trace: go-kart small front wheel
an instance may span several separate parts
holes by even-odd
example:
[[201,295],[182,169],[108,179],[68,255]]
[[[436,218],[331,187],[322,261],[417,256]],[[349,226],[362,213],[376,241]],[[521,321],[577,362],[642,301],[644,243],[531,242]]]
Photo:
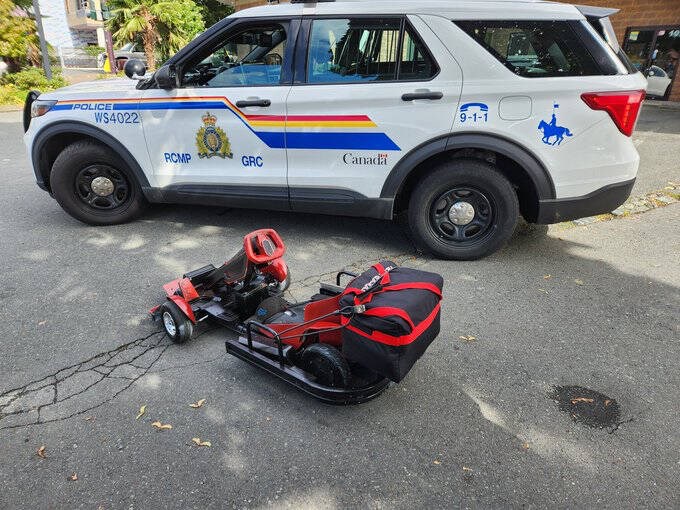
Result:
[[304,349],[301,359],[303,369],[315,376],[319,384],[326,386],[341,388],[346,388],[350,386],[351,380],[351,372],[347,362],[338,349],[328,344],[316,343]]
[[164,329],[167,334],[174,343],[183,343],[189,340],[193,333],[193,324],[185,315],[176,304],[170,300],[163,304],[159,310]]

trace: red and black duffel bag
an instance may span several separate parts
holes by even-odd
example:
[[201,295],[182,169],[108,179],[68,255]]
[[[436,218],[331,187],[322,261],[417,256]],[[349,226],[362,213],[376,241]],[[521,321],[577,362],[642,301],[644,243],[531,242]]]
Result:
[[390,261],[383,261],[354,279],[343,292],[339,302],[341,307],[362,305],[366,308],[365,312],[342,318],[344,328],[342,332],[342,352],[346,358],[396,382],[401,381],[440,332],[440,302],[442,297],[443,279],[439,274],[401,267]]

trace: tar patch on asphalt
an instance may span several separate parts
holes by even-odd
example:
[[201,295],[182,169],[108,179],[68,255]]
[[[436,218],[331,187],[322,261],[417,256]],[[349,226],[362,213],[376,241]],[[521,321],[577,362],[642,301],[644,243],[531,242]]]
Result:
[[557,403],[560,410],[569,414],[573,421],[595,428],[605,428],[612,427],[617,428],[621,424],[620,417],[621,410],[619,404],[612,398],[588,388],[577,386],[556,386],[548,396]]

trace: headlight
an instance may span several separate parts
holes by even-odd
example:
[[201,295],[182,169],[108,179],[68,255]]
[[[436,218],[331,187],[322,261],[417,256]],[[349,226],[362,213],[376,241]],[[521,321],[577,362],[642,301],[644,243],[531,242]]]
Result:
[[47,113],[57,101],[55,100],[37,100],[32,103],[31,108],[31,118],[39,117]]

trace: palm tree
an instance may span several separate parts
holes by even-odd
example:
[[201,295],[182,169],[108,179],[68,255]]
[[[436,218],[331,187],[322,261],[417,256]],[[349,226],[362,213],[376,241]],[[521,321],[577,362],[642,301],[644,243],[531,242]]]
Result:
[[198,33],[204,29],[204,25],[199,8],[192,0],[108,0],[107,5],[110,11],[110,17],[107,22],[107,27],[112,33],[117,42],[132,41],[141,36],[149,70],[156,70],[156,49],[160,57],[164,59],[184,46]]

